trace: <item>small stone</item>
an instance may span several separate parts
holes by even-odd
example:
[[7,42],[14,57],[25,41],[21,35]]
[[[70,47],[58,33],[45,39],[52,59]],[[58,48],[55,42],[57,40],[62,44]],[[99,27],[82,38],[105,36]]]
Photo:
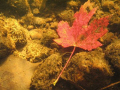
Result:
[[28,25],[27,29],[30,30],[34,28],[34,26],[32,25]]
[[53,20],[53,18],[48,18],[47,17],[46,22],[52,22]]
[[42,37],[42,31],[41,33],[39,29],[32,29],[34,30],[29,31],[30,36],[33,40],[36,39],[41,39]]
[[66,20],[66,21],[70,22],[74,20],[73,15],[74,17],[74,11],[72,10],[65,10],[58,14],[58,15],[62,20]]
[[57,28],[58,24],[58,22],[52,22],[50,27],[53,28]]
[[44,25],[46,22],[47,21],[43,18],[39,17],[34,17],[33,22],[34,24],[39,25]]
[[74,1],[70,1],[69,3],[68,1],[68,5],[73,6],[78,6],[78,2]]
[[36,9],[33,9],[33,14],[35,14],[35,15],[40,13],[38,8],[34,8]]
[[49,28],[50,24],[48,23],[47,22],[45,28]]

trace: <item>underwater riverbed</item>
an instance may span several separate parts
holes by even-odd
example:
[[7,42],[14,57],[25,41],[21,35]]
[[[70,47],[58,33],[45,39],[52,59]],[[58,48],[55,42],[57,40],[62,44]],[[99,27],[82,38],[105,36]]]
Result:
[[[62,90],[120,90],[120,0],[58,0],[1,0],[0,3],[0,90]],[[71,54],[74,47],[76,48],[68,64],[55,86],[53,84],[56,80],[65,65]],[[77,32],[80,28],[81,32]],[[91,31],[95,29],[94,33]],[[106,22],[109,21],[109,24]],[[107,16],[107,18],[103,18]],[[88,31],[86,32],[82,30]],[[103,34],[101,35],[97,33]]]

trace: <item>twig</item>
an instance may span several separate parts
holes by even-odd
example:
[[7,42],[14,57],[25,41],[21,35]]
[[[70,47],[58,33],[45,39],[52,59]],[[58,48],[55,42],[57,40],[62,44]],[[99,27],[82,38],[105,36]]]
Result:
[[120,81],[113,83],[100,89],[101,90],[103,90],[110,87],[120,83]]

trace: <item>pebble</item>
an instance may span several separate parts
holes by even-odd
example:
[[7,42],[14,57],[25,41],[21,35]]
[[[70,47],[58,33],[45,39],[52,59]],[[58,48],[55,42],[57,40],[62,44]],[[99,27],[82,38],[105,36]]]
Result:
[[34,28],[34,26],[32,25],[28,25],[27,29],[30,30]]
[[33,14],[35,14],[35,15],[40,13],[40,12],[38,8],[34,8],[33,10]]
[[33,40],[36,39],[41,39],[42,37],[42,33],[41,29],[34,29],[30,31],[29,32],[30,36]]
[[38,17],[34,17],[33,22],[34,24],[38,25],[42,25],[46,23],[46,20],[44,18]]
[[50,27],[53,28],[57,28],[58,24],[58,22],[52,22]]

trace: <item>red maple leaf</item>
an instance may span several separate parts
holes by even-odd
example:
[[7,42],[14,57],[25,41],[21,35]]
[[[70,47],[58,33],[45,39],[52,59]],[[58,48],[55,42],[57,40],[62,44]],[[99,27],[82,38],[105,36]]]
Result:
[[54,39],[54,41],[58,44],[64,46],[62,47],[66,47],[73,46],[78,47],[89,51],[98,47],[102,45],[101,43],[96,40],[98,39],[103,36],[103,35],[107,33],[107,29],[106,28],[109,23],[108,22],[108,16],[101,18],[97,20],[98,19],[93,20],[89,25],[88,23],[95,12],[96,10],[96,8],[95,8],[88,13],[83,9],[85,9],[84,6],[81,6],[80,11],[74,14],[75,20],[73,23],[72,27],[69,26],[67,22],[61,21],[59,22],[57,31],[59,36],[61,37],[58,39]]
[[[94,14],[96,12],[97,8],[93,8],[89,13],[87,10],[87,8],[91,8],[89,7],[93,4],[88,0],[85,4],[81,6],[79,12],[76,12],[74,15],[75,19],[71,28],[68,23],[63,21],[61,21],[59,22],[57,32],[60,37],[61,38],[55,39],[54,40],[55,42],[60,45],[64,47],[65,48],[70,46],[74,46],[74,48],[65,66],[62,71],[63,71],[67,65],[67,64],[72,56],[75,50],[75,47],[78,47],[89,51],[98,47],[102,45],[99,41],[96,40],[98,39],[103,36],[103,35],[107,33],[107,31],[106,27],[107,27],[109,23],[107,22],[109,22],[108,18],[110,17],[107,16],[99,19],[95,19],[89,23],[89,22],[91,18]],[[58,78],[57,80],[58,80],[62,73],[61,71],[61,73]]]

